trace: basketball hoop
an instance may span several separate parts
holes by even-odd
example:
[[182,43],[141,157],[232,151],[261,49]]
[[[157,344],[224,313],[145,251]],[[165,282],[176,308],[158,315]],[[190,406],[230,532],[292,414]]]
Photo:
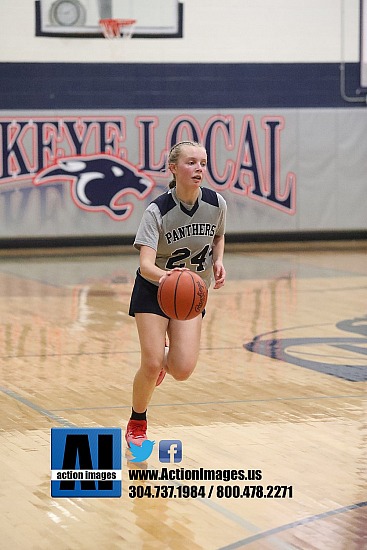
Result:
[[122,38],[127,39],[132,37],[135,28],[136,20],[134,19],[100,19],[99,23],[105,38],[110,39]]

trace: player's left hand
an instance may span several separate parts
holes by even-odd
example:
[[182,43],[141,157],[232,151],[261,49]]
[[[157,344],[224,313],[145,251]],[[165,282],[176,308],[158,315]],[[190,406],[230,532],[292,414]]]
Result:
[[214,289],[218,289],[222,287],[225,283],[226,273],[223,263],[218,261],[214,263],[213,268],[214,278],[215,280]]

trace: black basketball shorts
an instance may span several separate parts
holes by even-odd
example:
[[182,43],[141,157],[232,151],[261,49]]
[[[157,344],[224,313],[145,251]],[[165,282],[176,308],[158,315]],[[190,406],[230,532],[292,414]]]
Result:
[[132,292],[130,303],[129,314],[131,316],[135,316],[135,313],[152,313],[168,318],[163,312],[159,306],[157,296],[158,286],[143,278],[137,270],[136,278]]

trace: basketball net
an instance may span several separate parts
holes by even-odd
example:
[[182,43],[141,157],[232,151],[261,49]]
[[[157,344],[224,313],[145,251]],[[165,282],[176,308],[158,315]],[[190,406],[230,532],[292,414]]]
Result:
[[102,19],[98,22],[102,30],[104,37],[108,39],[118,39],[120,38],[127,39],[131,38],[134,32],[136,21],[135,19],[114,19]]

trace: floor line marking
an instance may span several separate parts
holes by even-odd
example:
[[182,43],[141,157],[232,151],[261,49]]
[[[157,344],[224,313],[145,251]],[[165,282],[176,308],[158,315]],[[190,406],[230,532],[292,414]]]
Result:
[[[226,400],[228,401],[209,401],[193,402],[173,403],[150,404],[148,408],[167,407],[209,405],[213,404],[218,405],[246,403],[261,403],[291,401],[311,401],[316,400],[339,399],[355,399],[353,398],[367,399],[367,394],[354,395],[319,396],[301,397],[278,397],[270,399]],[[56,409],[52,409],[53,412],[70,411],[97,410],[124,409],[131,408],[131,404],[127,405],[104,406],[94,407],[66,408]]]
[[11,397],[17,401],[32,409],[40,414],[61,425],[67,427],[74,427],[75,425],[71,423],[62,417],[37,405],[31,401],[25,398],[12,390],[5,388],[0,386],[0,392]]
[[367,501],[362,502],[343,507],[318,514],[311,516],[280,526],[274,528],[251,536],[226,546],[220,548],[217,550],[234,550],[242,547],[264,538],[278,534],[282,532],[320,520],[327,518],[353,510],[367,506]]

